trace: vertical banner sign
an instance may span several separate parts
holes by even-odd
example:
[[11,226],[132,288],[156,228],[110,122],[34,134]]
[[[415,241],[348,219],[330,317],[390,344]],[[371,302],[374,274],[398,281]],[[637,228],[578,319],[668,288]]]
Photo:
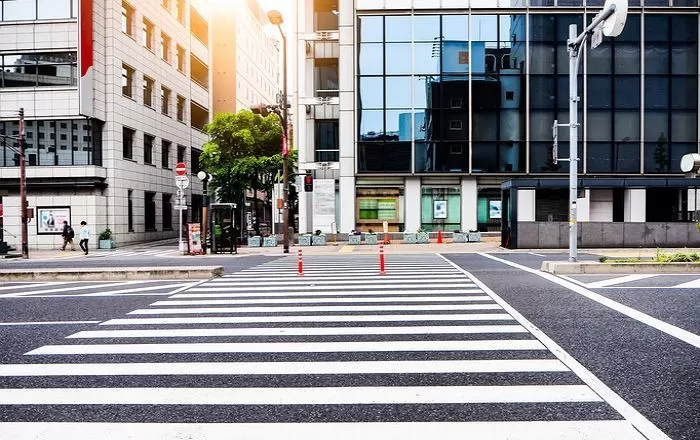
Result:
[[325,232],[330,232],[335,221],[335,194],[335,179],[314,179],[313,204],[313,229]]
[[191,255],[198,254],[202,254],[201,231],[199,223],[187,223],[188,231],[188,242],[189,252]]
[[78,57],[78,61],[80,76],[78,83],[79,105],[79,114],[89,117],[94,116],[93,100],[94,90],[93,39],[93,0],[79,0],[78,22],[79,26]]

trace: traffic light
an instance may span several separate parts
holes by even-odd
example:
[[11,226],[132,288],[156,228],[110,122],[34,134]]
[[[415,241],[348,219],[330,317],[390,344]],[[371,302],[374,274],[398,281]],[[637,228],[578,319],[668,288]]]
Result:
[[313,178],[312,174],[309,173],[304,176],[304,188],[305,192],[312,192],[313,190]]

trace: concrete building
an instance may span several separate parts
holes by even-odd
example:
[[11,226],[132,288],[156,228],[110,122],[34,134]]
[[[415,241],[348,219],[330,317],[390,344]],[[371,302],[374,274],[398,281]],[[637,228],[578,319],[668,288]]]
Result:
[[256,0],[237,0],[226,3],[226,7],[217,8],[216,13],[212,15],[212,47],[211,52],[213,75],[213,114],[224,112],[236,112],[260,103],[271,104],[276,103],[279,90],[279,49],[276,39],[270,37],[263,28],[268,22],[267,16]]
[[[202,130],[210,115],[210,24],[205,12],[199,11],[187,0],[25,0],[2,3],[0,27],[0,59],[2,63],[0,90],[0,133],[11,136],[18,134],[17,110],[24,107],[26,118],[27,185],[29,206],[35,209],[35,217],[29,225],[29,248],[54,248],[61,243],[60,230],[64,218],[76,227],[84,219],[91,227],[94,246],[100,232],[107,228],[112,229],[117,245],[178,236],[178,226],[173,168],[177,162],[186,162],[189,173],[196,174],[199,154],[206,137]],[[14,139],[4,139],[0,159],[0,193],[3,239],[11,245],[18,246],[20,234],[17,143]],[[197,222],[202,201],[200,183],[193,175],[185,197],[190,208],[184,218]]]
[[[568,223],[567,162],[553,162],[552,122],[568,123],[568,60],[566,42],[569,24],[578,24],[579,33],[602,7],[603,0],[519,0],[508,2],[489,0],[308,0],[299,2],[297,55],[296,122],[301,170],[311,170],[315,176],[314,193],[300,193],[300,231],[369,229],[380,230],[386,220],[390,231],[441,230],[503,231],[504,244],[522,248],[517,238],[534,234],[539,223]],[[657,245],[700,243],[692,222],[698,203],[696,181],[684,179],[678,164],[684,154],[699,151],[698,122],[698,5],[696,0],[632,0],[624,33],[594,49],[586,48],[579,77],[579,150],[582,185],[579,202],[579,220],[597,228],[592,234],[603,234],[603,223],[648,224],[639,238],[647,244],[652,223],[664,230],[678,229],[678,234],[654,235]],[[559,156],[568,156],[568,131],[560,130]],[[532,223],[527,234],[517,234],[518,224]],[[595,244],[612,245],[601,238],[596,238]],[[583,245],[593,242],[584,236]]]

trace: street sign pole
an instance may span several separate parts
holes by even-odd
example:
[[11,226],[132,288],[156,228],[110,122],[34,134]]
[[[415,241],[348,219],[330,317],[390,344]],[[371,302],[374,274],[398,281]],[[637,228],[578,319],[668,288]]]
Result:
[[183,195],[184,191],[183,190],[189,186],[189,180],[186,175],[187,171],[186,165],[181,162],[176,165],[175,170],[176,175],[175,179],[175,183],[178,189],[177,194],[178,194],[177,207],[179,214],[179,223],[178,227],[179,233],[179,252],[184,255],[185,249],[185,244],[183,241],[183,209],[186,205]]

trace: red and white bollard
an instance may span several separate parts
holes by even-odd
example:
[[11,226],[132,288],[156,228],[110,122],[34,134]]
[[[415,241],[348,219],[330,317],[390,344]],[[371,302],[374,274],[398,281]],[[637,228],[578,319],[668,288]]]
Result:
[[382,275],[386,274],[385,267],[384,247],[383,245],[379,245],[379,261],[380,275]]
[[298,275],[301,276],[303,275],[303,267],[302,250],[300,249],[298,249]]

